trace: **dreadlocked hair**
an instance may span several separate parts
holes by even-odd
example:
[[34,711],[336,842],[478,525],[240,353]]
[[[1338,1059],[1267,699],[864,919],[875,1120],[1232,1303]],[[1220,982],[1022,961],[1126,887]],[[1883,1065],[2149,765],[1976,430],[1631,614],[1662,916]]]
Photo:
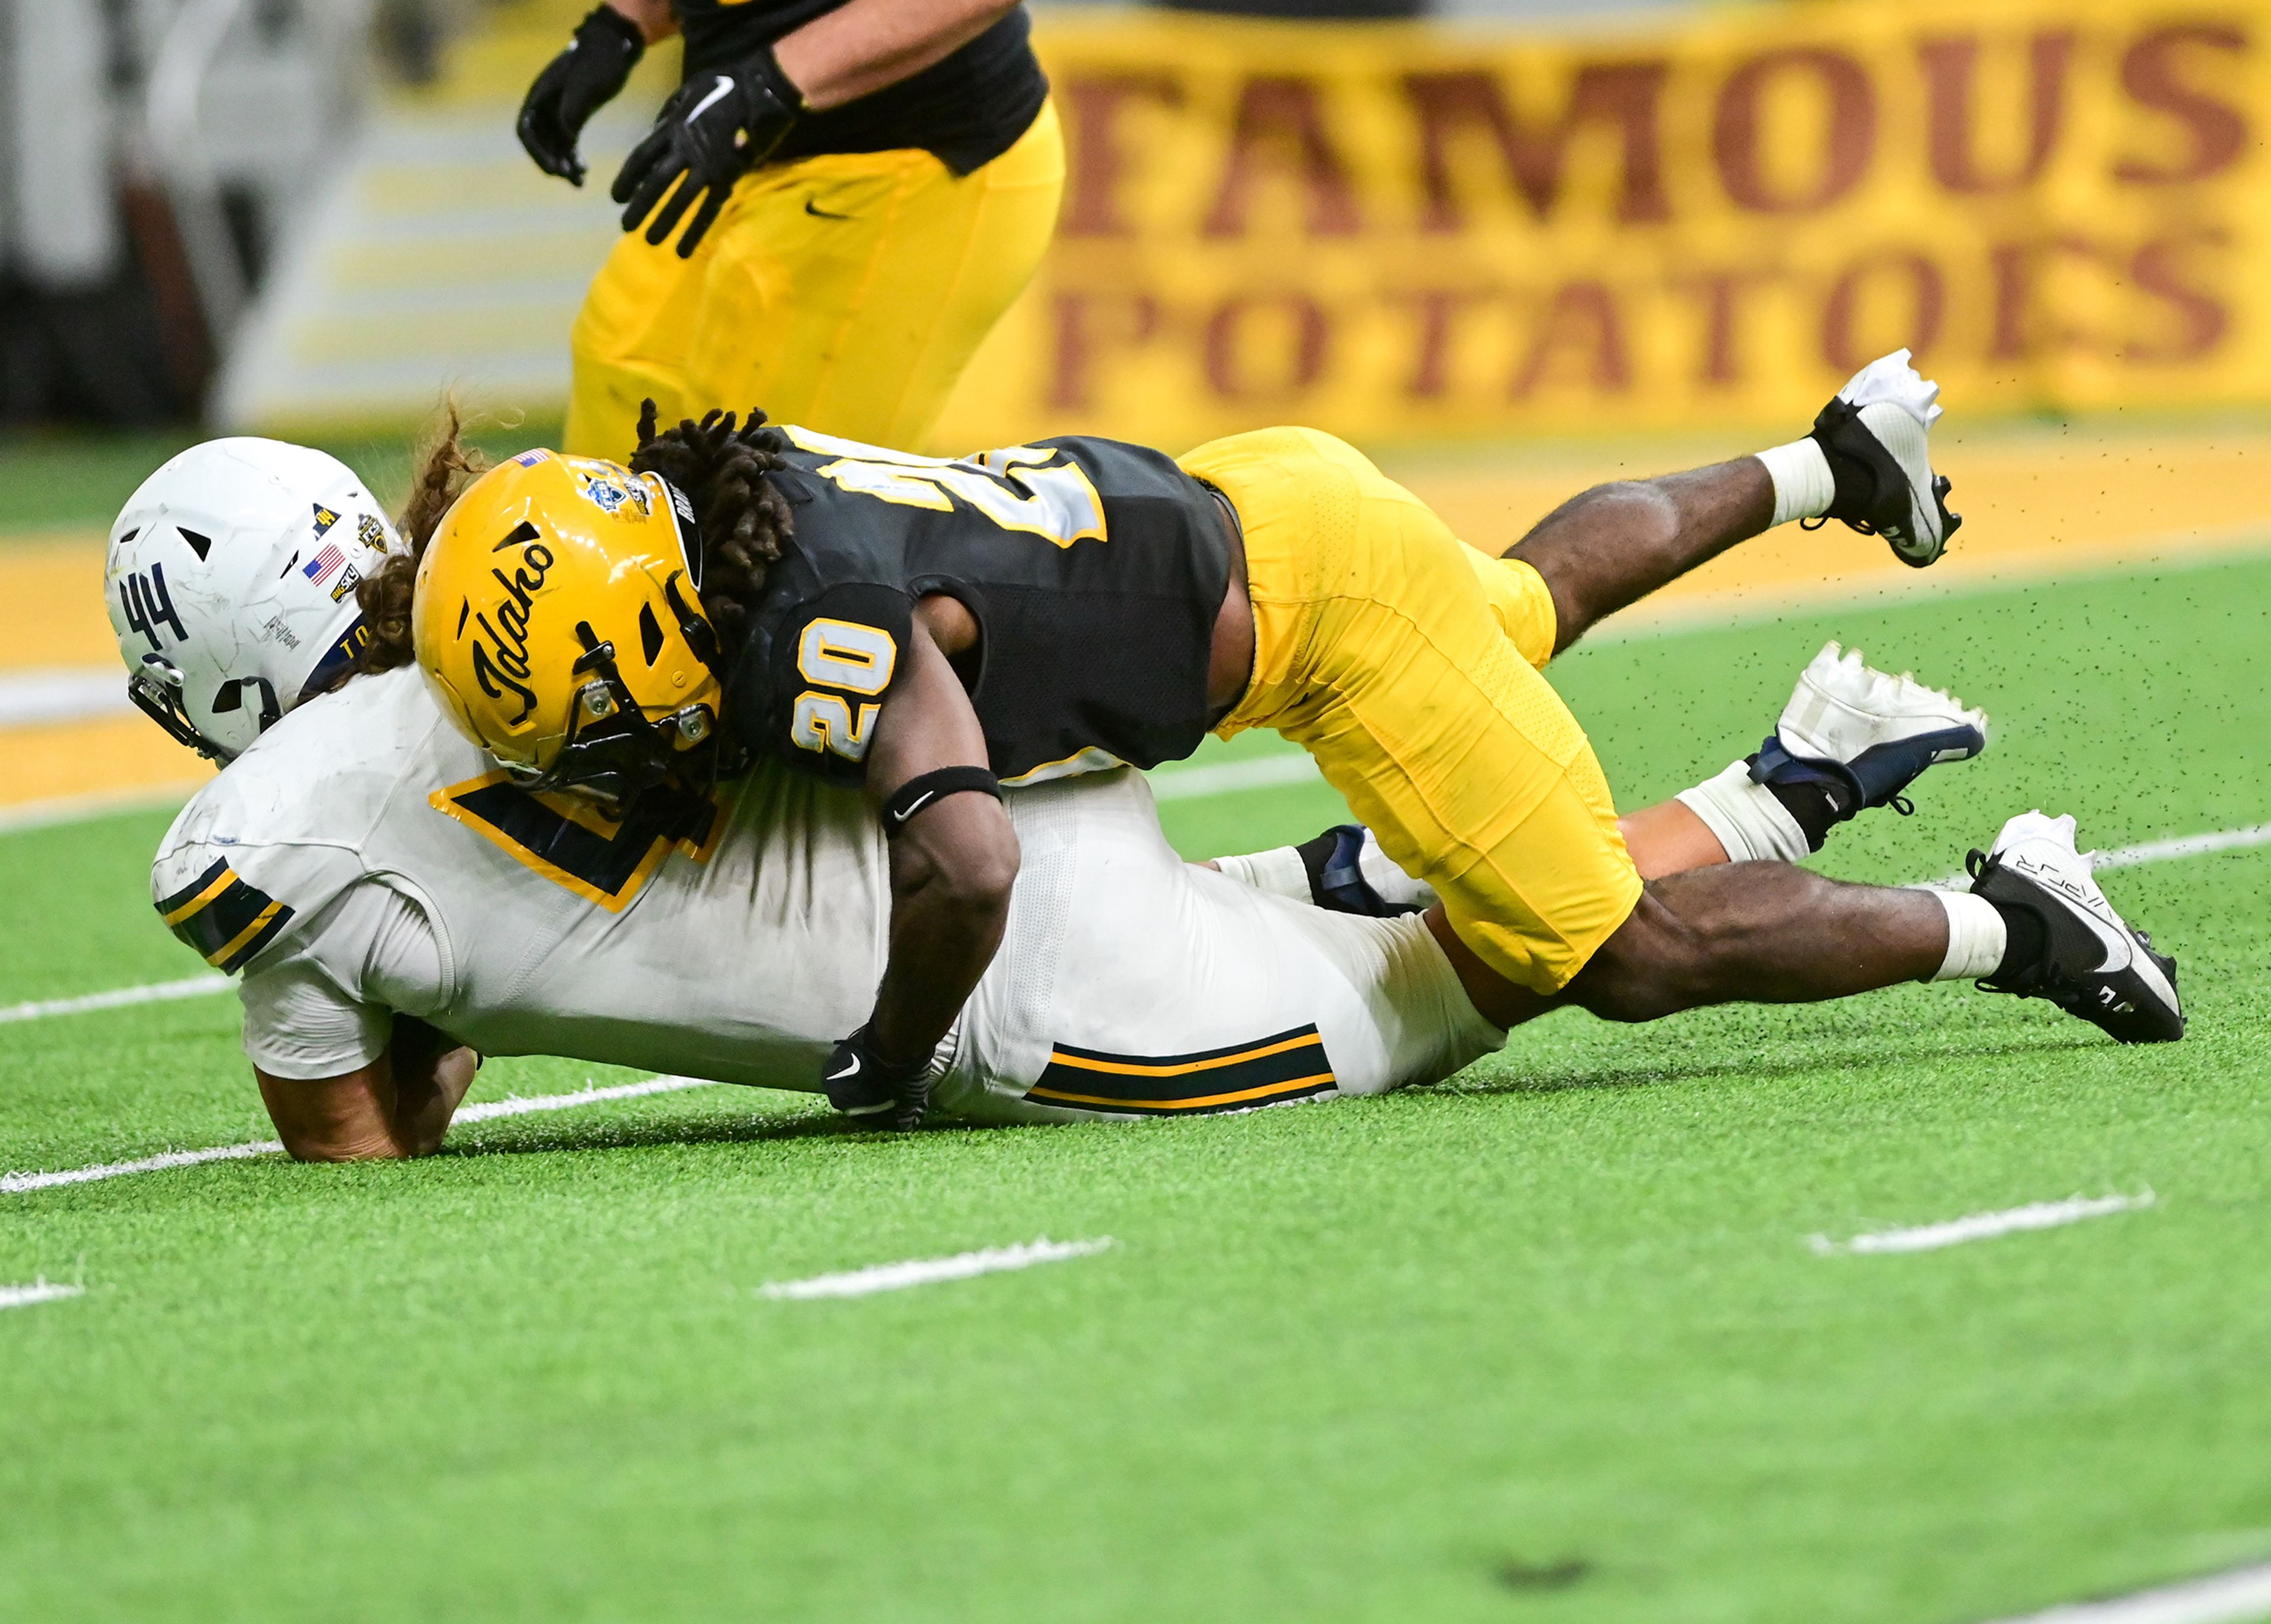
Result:
[[479,448],[464,443],[465,417],[456,401],[444,401],[437,424],[426,436],[414,458],[413,482],[396,525],[407,550],[390,555],[377,570],[357,585],[357,600],[373,634],[358,658],[358,671],[373,674],[413,663],[411,615],[417,568],[440,523],[463,490],[488,468],[488,459]]
[[724,649],[739,647],[766,581],[770,563],[779,560],[794,531],[791,506],[766,475],[786,467],[790,441],[754,407],[738,426],[735,413],[711,411],[698,422],[684,419],[675,428],[658,432],[658,406],[650,399],[644,403],[638,428],[639,443],[629,464],[634,472],[657,473],[688,496],[693,507],[704,548],[699,598]]

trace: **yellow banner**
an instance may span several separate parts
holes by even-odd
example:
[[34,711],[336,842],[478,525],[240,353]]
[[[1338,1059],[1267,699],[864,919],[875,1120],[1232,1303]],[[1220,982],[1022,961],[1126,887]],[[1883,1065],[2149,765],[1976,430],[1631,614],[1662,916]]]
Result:
[[1303,421],[1362,441],[1802,421],[1863,361],[1905,344],[1967,413],[2271,401],[2271,195],[2262,122],[2271,118],[2271,4],[2003,0],[1992,4],[1826,0],[1701,14],[1692,25],[1584,41],[1520,40],[1412,25],[1281,25],[1170,17],[1044,20],[1039,41],[1068,127],[1069,178],[1059,239],[1034,286],[981,354],[938,436],[957,447],[1084,429],[1178,447],[1264,421]]

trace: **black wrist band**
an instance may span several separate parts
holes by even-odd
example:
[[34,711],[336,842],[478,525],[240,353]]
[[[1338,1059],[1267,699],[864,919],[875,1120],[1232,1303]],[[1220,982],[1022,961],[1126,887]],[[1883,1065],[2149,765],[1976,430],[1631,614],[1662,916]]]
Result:
[[779,63],[773,47],[769,44],[745,63],[743,71],[761,85],[786,112],[800,117],[808,111],[801,91],[788,77]]
[[982,793],[1001,800],[1000,782],[989,770],[971,764],[941,769],[919,775],[905,783],[888,798],[882,811],[886,837],[897,836],[916,815],[938,801],[959,793]]

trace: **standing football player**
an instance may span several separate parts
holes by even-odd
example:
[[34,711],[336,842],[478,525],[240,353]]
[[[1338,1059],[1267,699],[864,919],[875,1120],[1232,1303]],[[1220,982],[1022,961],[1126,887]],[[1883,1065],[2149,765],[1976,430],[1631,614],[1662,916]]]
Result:
[[[1810,436],[1751,458],[1583,494],[1498,559],[1475,551],[1349,446],[1312,429],[1278,428],[1213,443],[1178,461],[1143,448],[1076,436],[947,462],[727,419],[644,436],[631,468],[659,479],[704,552],[701,568],[633,567],[589,521],[631,473],[528,452],[477,482],[454,507],[420,567],[412,622],[417,657],[466,734],[531,782],[636,787],[715,750],[720,715],[637,675],[673,628],[720,678],[731,742],[864,783],[895,846],[893,948],[870,1020],[846,1039],[840,1064],[913,1085],[995,950],[1018,849],[1001,786],[1188,755],[1206,734],[1267,725],[1305,745],[1397,867],[1433,887],[1448,913],[1442,938],[1483,1012],[1506,1025],[1566,1001],[1613,1019],[1645,1019],[1722,1001],[1810,1002],[1917,980],[1968,980],[2053,1002],[2129,1042],[2182,1034],[2172,964],[2119,922],[2062,826],[2014,818],[1966,895],[1836,885],[1786,860],[1649,878],[1634,860],[1589,741],[1538,669],[1597,620],[1775,522],[1831,516],[1883,536],[1910,563],[1932,562],[1955,525],[1926,454],[1936,394],[1901,353],[1866,368],[1822,411]],[[1984,735],[1962,716],[1862,764],[1825,763],[1774,740],[1730,774],[1721,815],[1739,824],[1771,804],[1814,846],[1835,821],[1889,801],[1929,762],[1977,753]]]
[[1001,0],[605,0],[533,83],[517,121],[521,141],[541,168],[581,185],[578,135],[593,112],[620,92],[649,43],[682,32],[684,79],[613,183],[625,234],[594,280],[572,332],[574,382],[565,436],[570,451],[622,458],[634,448],[640,400],[653,397],[671,418],[754,399],[831,432],[894,444],[920,444],[975,349],[1029,280],[1053,235],[1065,172],[1061,137],[1022,6]]

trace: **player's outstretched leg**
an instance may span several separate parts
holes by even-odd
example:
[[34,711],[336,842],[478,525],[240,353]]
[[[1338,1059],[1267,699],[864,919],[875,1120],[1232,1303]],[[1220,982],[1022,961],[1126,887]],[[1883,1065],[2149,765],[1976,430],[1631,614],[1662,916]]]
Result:
[[1609,1019],[1641,1021],[1710,1003],[1810,1002],[1844,996],[1911,980],[1979,981],[1985,990],[2044,998],[2125,1042],[2172,1041],[2185,1032],[2172,958],[2160,954],[2112,908],[2074,845],[2074,820],[2033,812],[2009,820],[1989,855],[1974,854],[1975,882],[1968,893],[1842,884],[1781,862],[1709,868],[1649,882],[1635,911],[1567,985],[1562,997]]
[[1649,480],[1615,482],[1590,489],[1557,508],[1503,555],[1536,569],[1552,594],[1556,612],[1555,652],[1569,645],[1594,624],[1750,537],[1784,523],[1835,518],[1865,533],[1882,535],[1903,561],[1919,567],[1935,561],[1962,520],[1944,505],[1949,485],[1930,465],[1929,432],[1941,415],[1937,385],[1917,376],[1903,349],[1864,368],[1818,415],[1813,433],[1800,440],[1731,462]]

